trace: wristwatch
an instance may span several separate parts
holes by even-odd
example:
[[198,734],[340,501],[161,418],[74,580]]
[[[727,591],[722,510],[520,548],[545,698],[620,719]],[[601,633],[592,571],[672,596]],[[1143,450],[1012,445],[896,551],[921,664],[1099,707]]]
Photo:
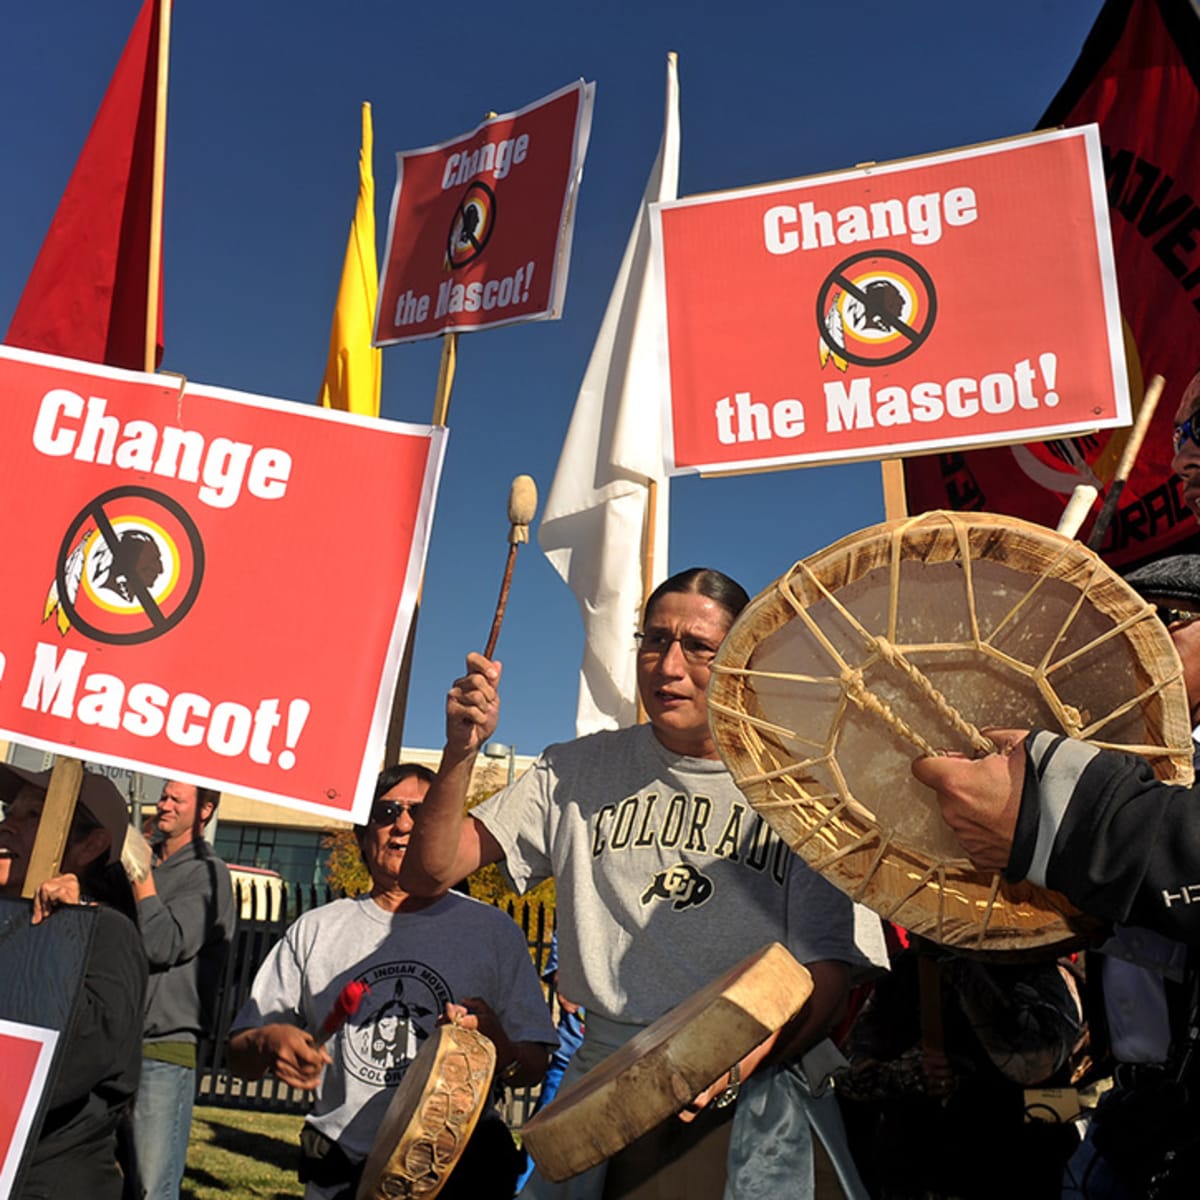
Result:
[[740,1064],[736,1062],[730,1069],[728,1074],[729,1082],[725,1089],[711,1103],[714,1108],[721,1109],[727,1107],[735,1101],[739,1093],[741,1081]]

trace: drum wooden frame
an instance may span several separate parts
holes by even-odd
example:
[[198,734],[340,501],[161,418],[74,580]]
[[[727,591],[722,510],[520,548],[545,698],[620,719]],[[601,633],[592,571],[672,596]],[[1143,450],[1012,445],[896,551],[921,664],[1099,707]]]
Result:
[[493,1043],[484,1034],[453,1024],[436,1026],[405,1073],[390,1102],[365,1166],[355,1200],[432,1200],[442,1188],[461,1155],[488,1100],[497,1057]]
[[977,727],[1048,728],[1107,747],[1145,756],[1162,780],[1188,784],[1192,777],[1191,723],[1178,654],[1154,610],[1091,551],[1049,530],[1005,516],[937,512],[864,529],[795,565],[743,611],[717,653],[708,690],[711,728],[723,759],[752,806],[808,864],[883,916],[946,945],[984,950],[1040,948],[1076,940],[1092,928],[1060,895],[974,869],[941,818],[935,795],[912,777],[909,764],[916,755],[954,751],[973,756],[995,749]]
[[780,943],[771,943],[752,954],[639,1033],[563,1091],[521,1128],[523,1142],[545,1179],[558,1183],[605,1161],[672,1116],[722,1076],[746,1054],[790,1021],[807,1003],[813,987],[810,973]]

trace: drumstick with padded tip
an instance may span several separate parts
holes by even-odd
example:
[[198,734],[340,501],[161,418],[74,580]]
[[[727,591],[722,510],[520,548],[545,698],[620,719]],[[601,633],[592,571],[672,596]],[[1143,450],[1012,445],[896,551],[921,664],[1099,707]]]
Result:
[[1098,490],[1090,484],[1079,484],[1075,487],[1056,528],[1056,532],[1073,539],[1093,506],[1098,495]]
[[359,1008],[364,998],[369,992],[369,985],[362,981],[352,980],[343,987],[329,1013],[325,1018],[317,1035],[314,1039],[314,1046],[319,1047],[331,1038]]
[[529,541],[529,527],[537,510],[537,491],[535,481],[529,475],[519,475],[512,481],[508,501],[508,515],[510,523],[509,548],[501,587],[489,636],[484,652],[484,657],[491,659],[497,642],[508,599],[518,546]]

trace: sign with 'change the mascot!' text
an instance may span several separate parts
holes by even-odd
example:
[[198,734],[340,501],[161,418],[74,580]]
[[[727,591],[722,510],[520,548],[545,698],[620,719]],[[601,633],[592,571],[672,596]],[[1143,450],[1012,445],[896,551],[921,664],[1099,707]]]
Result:
[[0,735],[64,753],[192,781],[341,818],[365,815],[383,746],[390,702],[427,547],[446,431],[383,421],[0,347],[0,439],[5,448],[0,524],[5,554],[5,587],[0,590]]
[[836,174],[652,205],[653,256],[667,320],[666,455],[672,472],[712,471],[893,456],[944,447],[1033,440],[1130,423],[1130,409],[1098,133],[1090,125]]
[[381,346],[425,338],[453,330],[471,330],[520,321],[560,317],[566,288],[576,198],[589,136],[595,85],[581,80],[525,108],[487,120],[469,134],[443,143],[397,155],[397,182],[393,196],[374,330],[374,343]]

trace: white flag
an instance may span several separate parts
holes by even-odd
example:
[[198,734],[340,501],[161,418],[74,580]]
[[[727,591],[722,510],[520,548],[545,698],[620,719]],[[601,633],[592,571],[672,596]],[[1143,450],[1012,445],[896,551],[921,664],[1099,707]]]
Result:
[[663,471],[658,358],[665,335],[665,315],[652,298],[649,281],[650,237],[648,204],[677,197],[679,147],[678,94],[675,54],[668,55],[666,109],[662,140],[581,387],[539,529],[539,542],[551,563],[577,596],[586,630],[576,727],[578,735],[632,724],[636,716],[635,633],[643,593],[642,562],[651,482],[657,483],[652,553],[654,586],[665,577],[668,539],[668,480]]

